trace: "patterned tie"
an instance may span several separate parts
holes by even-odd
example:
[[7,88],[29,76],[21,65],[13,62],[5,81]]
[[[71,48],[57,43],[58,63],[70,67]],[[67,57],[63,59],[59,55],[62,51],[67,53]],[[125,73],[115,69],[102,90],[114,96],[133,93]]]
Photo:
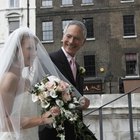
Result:
[[72,57],[70,61],[70,65],[73,75],[73,76],[76,81],[76,74],[77,70],[75,62],[75,59],[73,58]]

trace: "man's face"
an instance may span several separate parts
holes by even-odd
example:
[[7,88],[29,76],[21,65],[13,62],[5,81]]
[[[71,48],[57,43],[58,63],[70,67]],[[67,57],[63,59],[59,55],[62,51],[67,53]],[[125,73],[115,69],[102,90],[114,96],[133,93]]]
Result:
[[69,55],[74,56],[78,50],[82,47],[85,41],[85,39],[83,35],[83,31],[79,26],[75,25],[70,25],[67,29],[66,33],[64,34],[62,39],[63,43],[63,46],[65,50]]

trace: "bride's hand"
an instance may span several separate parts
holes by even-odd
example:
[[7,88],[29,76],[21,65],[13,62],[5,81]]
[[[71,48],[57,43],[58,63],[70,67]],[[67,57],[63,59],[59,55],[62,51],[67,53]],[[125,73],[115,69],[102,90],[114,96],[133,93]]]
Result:
[[41,123],[42,125],[47,124],[52,124],[53,123],[53,119],[51,111],[46,111],[48,112],[44,113],[41,117],[42,122]]
[[60,110],[59,107],[55,106],[53,107],[48,111],[41,116],[42,122],[42,124],[49,124],[53,123],[54,117],[58,116],[60,114]]

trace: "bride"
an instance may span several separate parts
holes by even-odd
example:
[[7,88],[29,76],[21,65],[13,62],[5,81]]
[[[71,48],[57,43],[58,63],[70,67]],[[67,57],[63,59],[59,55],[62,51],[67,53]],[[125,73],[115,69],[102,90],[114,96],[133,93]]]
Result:
[[[13,32],[9,37],[5,45],[0,52],[0,140],[38,140],[38,126],[46,124],[51,124],[53,121],[53,109],[49,111],[42,115],[40,115],[40,109],[37,104],[33,103],[31,97],[30,91],[33,85],[43,78],[47,74],[58,76],[58,72],[49,57],[39,40],[29,29],[25,27],[21,27]],[[59,113],[59,108],[58,111]]]

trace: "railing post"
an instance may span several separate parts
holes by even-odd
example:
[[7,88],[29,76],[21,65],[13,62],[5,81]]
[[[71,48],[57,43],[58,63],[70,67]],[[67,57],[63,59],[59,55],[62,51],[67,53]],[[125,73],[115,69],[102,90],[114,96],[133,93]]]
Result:
[[103,140],[103,121],[102,112],[102,108],[100,108],[99,111],[99,119],[100,131],[100,140]]
[[133,127],[133,123],[132,110],[132,104],[131,97],[131,93],[129,93],[128,96],[128,100],[129,114],[129,118],[130,132],[130,136],[131,140],[134,140]]

